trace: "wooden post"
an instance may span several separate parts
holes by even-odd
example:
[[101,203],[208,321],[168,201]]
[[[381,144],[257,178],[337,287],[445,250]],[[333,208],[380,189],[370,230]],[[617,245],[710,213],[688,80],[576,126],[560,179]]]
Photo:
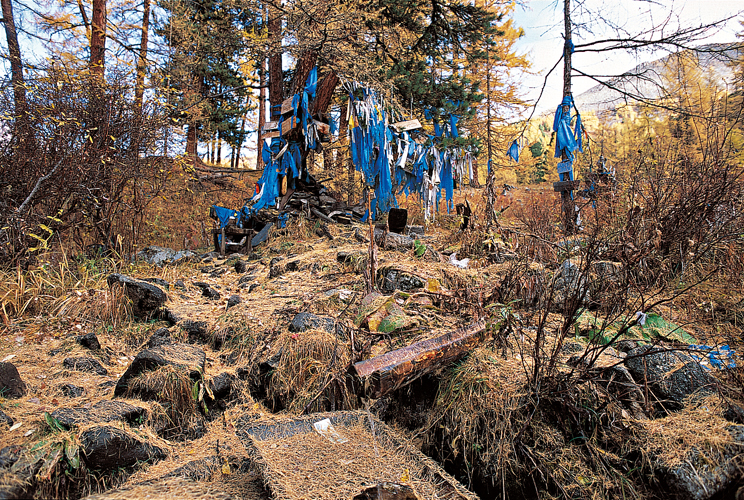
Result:
[[226,235],[225,228],[223,227],[220,232],[221,239],[220,244],[220,256],[223,257],[225,256],[226,239]]
[[371,200],[374,195],[374,191],[368,187],[367,206],[368,204],[368,217],[370,236],[368,263],[368,272],[367,293],[371,293],[376,287],[376,270],[377,258],[376,245],[374,231],[374,218],[371,207]]
[[[572,92],[571,87],[571,60],[572,54],[570,8],[570,0],[564,0],[564,24],[565,34],[564,53],[563,98],[571,96]],[[575,205],[572,194],[572,190],[566,189],[561,191],[561,196],[564,225],[564,230],[567,236],[575,233],[577,228],[576,219]],[[573,180],[573,172],[572,171],[561,175],[561,181],[568,181]],[[570,114],[570,106],[564,104],[563,109],[564,115]],[[561,156],[562,163],[570,159],[567,155],[564,151]]]

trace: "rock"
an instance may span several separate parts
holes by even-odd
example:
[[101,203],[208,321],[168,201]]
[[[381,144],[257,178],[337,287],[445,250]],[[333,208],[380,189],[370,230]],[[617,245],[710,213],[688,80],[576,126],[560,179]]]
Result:
[[173,286],[181,290],[185,290],[186,288],[186,287],[185,283],[181,280],[179,279],[174,282]]
[[0,449],[0,469],[7,469],[17,462],[21,456],[23,448],[19,445],[11,445]]
[[202,289],[202,296],[203,296],[211,300],[220,300],[220,294],[213,288],[209,284],[202,282],[194,282],[194,285]]
[[561,265],[556,273],[554,287],[556,291],[555,304],[560,307],[570,297],[574,297],[581,298],[582,300],[586,299],[587,288],[587,277],[582,273],[581,262],[574,260],[566,260]]
[[305,312],[296,314],[289,326],[289,332],[301,332],[312,329],[319,330],[324,330],[329,333],[335,333],[336,329],[336,322],[333,318],[315,315],[311,313],[303,313]]
[[714,497],[721,498],[720,493],[740,477],[739,463],[741,455],[744,451],[744,425],[731,425],[725,428],[731,435],[734,442],[718,450],[706,450],[702,452],[693,446],[685,455],[685,460],[672,464],[665,463],[663,459],[658,461],[656,465],[668,489],[668,493],[672,498],[696,500],[707,500]]
[[107,369],[101,365],[101,363],[94,359],[89,357],[71,357],[66,359],[62,362],[64,367],[70,370],[85,372],[95,373],[99,375],[108,375]]
[[101,348],[100,342],[95,334],[96,333],[91,333],[93,332],[80,336],[76,337],[76,342],[82,346],[87,348],[91,350],[100,350]]
[[128,467],[140,462],[154,462],[166,458],[166,452],[162,449],[149,443],[138,436],[119,428],[108,425],[101,425],[86,430],[80,434],[81,450],[86,463],[89,469],[108,470]]
[[217,278],[223,274],[227,273],[227,269],[223,268],[218,268],[211,272],[209,275],[212,278]]
[[241,303],[242,301],[241,297],[238,295],[233,295],[228,298],[227,305],[227,309],[228,309],[237,305]]
[[143,281],[157,285],[167,290],[170,288],[170,283],[167,281],[163,279],[155,277],[150,277],[148,278],[143,278],[142,281]]
[[223,372],[210,380],[210,387],[216,399],[221,399],[229,395],[236,378],[234,375],[227,372]]
[[625,365],[637,383],[643,385],[647,381],[650,388],[661,401],[664,410],[676,410],[682,407],[686,398],[693,394],[704,396],[710,394],[715,380],[695,361],[684,353],[667,350],[661,347],[641,346],[629,351],[625,360]]
[[195,381],[201,379],[205,369],[206,356],[203,350],[191,345],[178,343],[163,345],[142,351],[137,355],[128,368],[118,381],[113,396],[123,396],[127,391],[129,381],[134,377],[146,371],[152,371],[162,366],[173,365],[181,368],[187,371],[191,379]]
[[734,423],[739,424],[744,424],[744,408],[734,404],[729,403],[727,407],[722,416],[727,420]]
[[219,258],[220,256],[219,252],[212,251],[201,255],[197,258],[202,262],[211,262],[215,259]]
[[186,332],[191,342],[211,342],[211,336],[209,330],[209,324],[205,321],[198,321],[187,318],[172,310],[167,309],[164,316],[167,321],[174,325],[178,326]]
[[275,264],[271,265],[269,275],[270,278],[274,278],[282,275],[287,272],[292,272],[302,270],[301,261],[298,260],[288,261],[285,265]]
[[253,274],[249,274],[249,275],[242,276],[238,281],[238,285],[244,285],[251,282],[255,280],[255,276]]
[[26,393],[26,384],[21,378],[17,368],[11,362],[0,362],[0,392],[4,398],[18,398],[23,397]]
[[397,290],[405,292],[420,288],[426,287],[426,281],[419,277],[404,271],[391,267],[385,267],[378,270],[377,275],[377,283],[383,293],[392,293]]
[[14,420],[9,416],[6,414],[1,410],[0,411],[0,425],[5,424],[6,424],[10,427],[14,424]]
[[579,342],[574,341],[570,341],[566,340],[563,344],[560,351],[564,354],[574,354],[582,352],[586,349],[586,345]]
[[241,259],[239,259],[235,262],[234,266],[235,272],[239,274],[242,274],[248,271],[249,269],[248,263]]
[[132,424],[137,424],[145,417],[147,413],[145,409],[122,401],[101,400],[89,408],[82,407],[64,408],[57,409],[50,415],[57,420],[61,425],[68,429],[74,426],[78,426],[97,423],[103,423],[117,421],[123,421]]
[[60,386],[61,391],[65,396],[73,398],[82,397],[86,391],[82,388],[72,384],[68,383]]
[[385,235],[385,231],[377,229],[375,229],[375,242],[380,248],[387,249],[412,249],[414,245],[414,239],[406,235],[388,232],[386,237]]
[[407,229],[409,236],[417,237],[422,236],[425,234],[425,230],[424,226],[416,225],[408,225]]
[[196,255],[192,252],[188,250],[177,251],[172,249],[156,246],[153,245],[145,248],[136,254],[136,258],[145,261],[150,264],[160,267],[167,264],[174,264],[178,262],[185,262],[193,259]]
[[148,340],[146,344],[146,348],[152,348],[167,344],[172,344],[176,341],[171,337],[171,333],[169,329],[165,328],[161,328],[154,332]]
[[612,345],[620,352],[627,353],[633,349],[637,348],[639,344],[632,340],[621,340]]
[[124,286],[127,295],[133,304],[133,311],[136,316],[143,318],[148,318],[154,315],[157,311],[167,301],[167,296],[163,290],[152,284],[136,280],[130,277],[124,275],[113,273],[107,279],[108,284],[111,289],[116,285]]

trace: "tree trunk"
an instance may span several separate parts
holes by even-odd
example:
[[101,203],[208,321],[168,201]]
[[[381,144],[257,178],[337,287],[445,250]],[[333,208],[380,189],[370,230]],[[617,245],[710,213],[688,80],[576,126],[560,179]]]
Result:
[[150,9],[150,0],[144,0],[143,12],[142,29],[139,57],[137,67],[135,90],[135,112],[138,119],[141,119],[143,108],[143,99],[147,57],[147,52],[149,25]]
[[246,114],[244,114],[241,121],[241,131],[239,137],[239,141],[235,148],[237,149],[235,157],[235,164],[233,168],[237,169],[240,165],[240,163],[242,152],[242,147],[245,140],[246,135],[245,130],[246,118]]
[[[564,53],[563,98],[570,96],[572,92],[571,85],[571,30],[570,7],[570,0],[564,0],[564,22],[565,36]],[[562,206],[564,217],[564,230],[567,235],[575,234],[577,227],[577,216],[573,199],[572,191],[564,189],[561,193]],[[573,173],[568,174],[562,174],[561,180],[573,180]],[[570,106],[563,106],[563,114],[570,113]],[[561,156],[561,161],[566,161],[570,158],[563,152]]]
[[484,319],[475,323],[432,339],[421,341],[354,364],[353,370],[362,383],[366,396],[376,399],[390,392],[401,388],[429,373],[436,372],[469,354],[474,348],[483,343],[489,338]]
[[317,59],[317,51],[313,50],[306,50],[301,55],[295,67],[295,72],[292,83],[291,94],[292,96],[302,91],[309,75],[316,63]]
[[336,88],[340,80],[335,71],[332,71],[327,74],[319,84],[316,94],[316,98],[313,105],[312,112],[313,114],[326,113],[331,102]]
[[104,80],[105,58],[105,46],[107,17],[106,8],[106,0],[93,0],[92,25],[90,48],[90,71],[94,78],[95,83],[102,84]]
[[[266,100],[266,57],[260,57],[259,74],[259,84],[260,88],[259,92],[258,119],[256,153],[256,169],[261,169],[263,165],[262,156],[263,141],[261,137],[266,120],[265,108]],[[266,25],[268,18],[268,7],[264,7],[263,12],[263,24]]]
[[218,132],[216,135],[217,135],[216,140],[216,147],[217,151],[216,156],[216,165],[221,166],[222,158],[222,138],[221,133]]
[[186,140],[187,138],[186,147],[186,155],[193,159],[194,164],[196,164],[197,140],[197,128],[195,123],[189,123],[187,129]]
[[14,19],[11,0],[1,0],[3,19],[5,30],[9,56],[11,67],[11,79],[14,95],[16,133],[25,150],[32,138],[32,134],[28,112],[28,106],[26,96],[26,90],[20,51]]
[[283,99],[283,81],[282,62],[281,35],[282,22],[281,17],[276,8],[270,7],[270,15],[268,24],[270,45],[269,68],[269,87],[270,115],[272,120],[280,116],[281,114],[280,110]]
[[476,187],[474,188],[480,187],[479,179],[478,162],[477,158],[473,158],[473,178],[470,183],[471,187]]

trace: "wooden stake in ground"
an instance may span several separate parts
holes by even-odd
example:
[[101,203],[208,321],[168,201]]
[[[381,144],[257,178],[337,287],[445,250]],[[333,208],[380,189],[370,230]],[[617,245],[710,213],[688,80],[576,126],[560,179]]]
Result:
[[374,191],[372,189],[368,189],[367,201],[368,207],[368,218],[370,235],[369,252],[367,275],[367,293],[370,293],[376,289],[375,281],[376,277],[377,259],[377,248],[374,235],[374,219],[371,206],[371,201],[374,195]]

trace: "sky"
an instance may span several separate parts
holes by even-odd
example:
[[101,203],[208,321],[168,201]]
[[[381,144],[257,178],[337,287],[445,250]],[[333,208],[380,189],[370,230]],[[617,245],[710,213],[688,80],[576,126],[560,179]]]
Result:
[[[584,29],[573,35],[574,45],[615,35],[599,18],[603,17],[620,28],[632,33],[646,30],[669,19],[665,32],[669,32],[678,27],[691,27],[709,23],[740,13],[737,17],[721,29],[711,31],[706,39],[698,43],[723,43],[737,41],[736,33],[744,30],[739,21],[744,20],[744,0],[582,0],[584,10],[574,13],[572,21],[582,23]],[[523,27],[525,34],[516,44],[517,52],[528,54],[531,61],[533,75],[524,75],[521,79],[526,98],[534,102],[538,97],[546,74],[561,56],[563,44],[563,0],[524,0],[514,14],[515,25]],[[617,51],[602,54],[584,53],[574,53],[572,63],[573,67],[590,74],[620,74],[633,68],[639,64],[665,56],[669,52],[661,51],[632,54]],[[544,93],[537,105],[538,112],[555,108],[562,100],[562,76],[563,66],[561,63],[548,78]],[[573,94],[577,95],[597,84],[586,77],[574,76],[572,80]],[[577,0],[571,0],[572,5],[576,9]]]

